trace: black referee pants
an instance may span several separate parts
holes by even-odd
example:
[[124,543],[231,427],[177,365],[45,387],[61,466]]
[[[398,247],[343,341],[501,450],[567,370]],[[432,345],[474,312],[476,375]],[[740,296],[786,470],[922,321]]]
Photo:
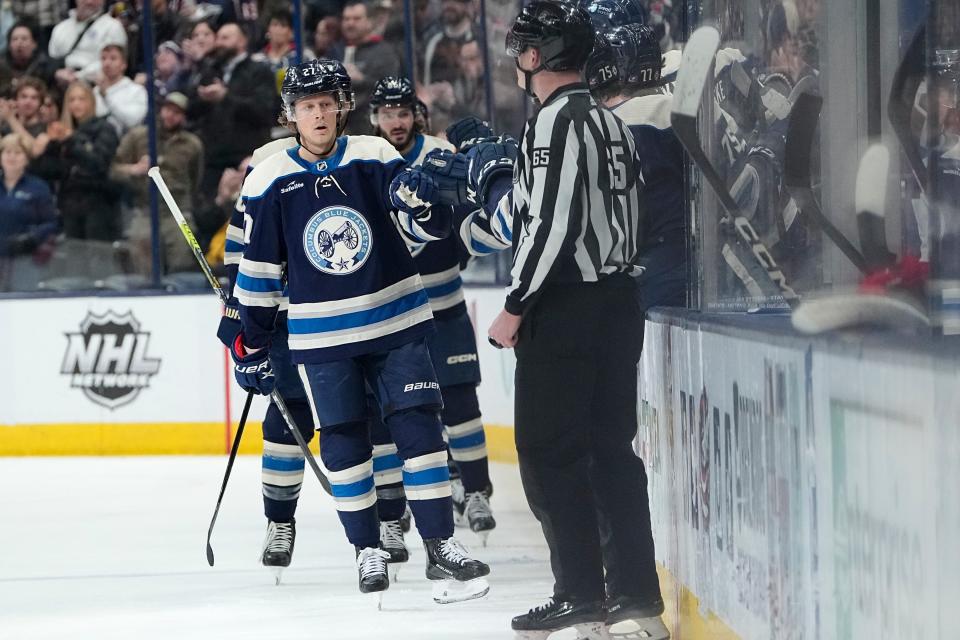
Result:
[[541,524],[550,552],[556,598],[598,601],[605,597],[629,596],[652,602],[661,599],[655,564],[644,463],[633,452],[632,441],[637,431],[637,365],[642,347],[643,321],[631,278],[617,277],[601,282],[548,287],[523,319],[516,348],[517,364],[515,382],[515,433],[522,483],[531,510]]

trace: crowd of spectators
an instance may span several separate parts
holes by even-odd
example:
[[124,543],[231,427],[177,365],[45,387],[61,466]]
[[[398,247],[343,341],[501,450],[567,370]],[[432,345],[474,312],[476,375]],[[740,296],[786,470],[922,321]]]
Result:
[[[4,279],[12,258],[42,263],[80,243],[123,250],[122,270],[150,277],[153,261],[148,177],[149,161],[148,94],[142,43],[143,0],[7,0],[0,11],[0,132],[3,142],[3,190],[0,197],[0,292],[11,287]],[[280,86],[286,69],[297,60],[290,0],[150,0],[153,29],[153,96],[159,167],[205,250],[220,244],[249,154],[273,137],[289,135],[277,125]],[[479,0],[414,0],[414,60],[407,64],[403,0],[303,0],[303,58],[328,57],[342,61],[353,79],[358,108],[348,120],[347,133],[372,134],[368,113],[370,93],[377,80],[386,75],[406,75],[412,65],[420,98],[429,110],[433,132],[441,132],[452,121],[467,114],[496,119],[498,129],[517,129],[525,118],[523,98],[516,89],[513,66],[501,54],[504,31],[516,13],[515,0],[487,0],[487,25],[480,23]],[[162,273],[197,270],[161,200],[159,245]],[[11,158],[22,150],[26,167],[18,173]],[[487,100],[488,83],[492,83],[495,100]]]

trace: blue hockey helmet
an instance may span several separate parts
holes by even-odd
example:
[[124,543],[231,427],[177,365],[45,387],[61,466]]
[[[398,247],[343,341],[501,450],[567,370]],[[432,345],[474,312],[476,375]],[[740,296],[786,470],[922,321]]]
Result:
[[604,31],[612,27],[625,26],[631,24],[648,24],[649,16],[647,9],[637,0],[588,0],[581,5],[587,12],[597,31]]
[[[657,37],[653,29],[647,26],[635,24],[610,28],[601,35],[588,64],[586,78],[591,90],[601,90],[618,82],[627,87],[637,89],[658,86],[660,82],[663,62],[663,58]],[[615,72],[611,73],[610,66],[615,67]]]
[[350,77],[341,62],[328,59],[315,59],[289,68],[286,72],[281,88],[281,97],[288,120],[295,120],[294,106],[297,101],[303,98],[324,93],[330,93],[335,97],[340,111],[348,111],[355,108],[355,100]]
[[620,72],[615,51],[603,34],[597,34],[592,52],[587,62],[584,73],[585,78],[591,91],[602,90],[613,85],[621,80]]
[[614,28],[604,34],[605,38],[610,44],[616,55],[622,82],[627,85],[642,88],[659,85],[663,64],[663,57],[658,38],[652,27],[636,24]]
[[378,110],[383,107],[401,107],[410,109],[416,122],[416,115],[418,99],[413,85],[410,80],[404,77],[392,76],[386,76],[378,81],[374,87],[370,100],[370,122],[375,128],[379,126],[377,114]]
[[371,94],[370,103],[371,112],[375,113],[378,108],[385,106],[401,106],[413,108],[417,100],[414,86],[406,77],[386,76],[377,82]]

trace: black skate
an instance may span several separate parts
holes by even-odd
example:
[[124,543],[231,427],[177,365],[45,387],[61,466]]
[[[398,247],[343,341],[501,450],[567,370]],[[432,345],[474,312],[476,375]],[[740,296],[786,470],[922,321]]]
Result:
[[295,520],[291,519],[289,523],[269,521],[266,535],[263,545],[261,560],[262,565],[271,569],[274,575],[276,584],[280,585],[282,570],[290,565],[296,535]]
[[378,610],[382,604],[382,592],[388,589],[390,585],[387,568],[390,554],[379,548],[370,547],[364,548],[356,547],[356,559],[359,577],[359,591],[364,594],[379,594],[378,601]]
[[600,640],[605,638],[604,631],[606,613],[601,602],[581,602],[551,599],[546,604],[533,608],[528,613],[514,617],[511,623],[518,639],[531,640],[546,640],[551,633],[572,627],[578,631],[579,637],[591,640]]
[[443,539],[439,538],[427,539],[423,541],[427,556],[426,578],[437,582],[433,590],[434,601],[441,604],[464,601],[485,596],[489,591],[489,585],[483,577],[489,574],[489,565],[469,557],[465,548],[455,539],[451,537]]
[[496,527],[496,522],[492,514],[488,497],[485,491],[465,493],[466,501],[465,514],[471,530],[479,535],[483,546],[486,546],[488,534]]
[[660,617],[664,611],[664,605],[661,599],[650,601],[623,596],[612,599],[608,604],[607,627],[607,637],[613,640],[669,640],[670,634]]
[[394,521],[382,521],[380,524],[380,534],[381,548],[389,554],[390,574],[391,580],[395,582],[399,571],[400,565],[407,562],[409,558],[409,553],[404,542],[404,535],[401,523],[398,519]]

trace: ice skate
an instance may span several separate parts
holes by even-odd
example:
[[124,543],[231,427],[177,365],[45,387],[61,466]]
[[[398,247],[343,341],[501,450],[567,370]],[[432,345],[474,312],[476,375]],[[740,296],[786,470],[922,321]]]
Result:
[[389,588],[388,565],[390,554],[382,549],[370,547],[364,548],[356,547],[356,559],[359,577],[359,591],[364,594],[375,594],[377,598],[377,607],[379,611],[382,607],[382,593]]
[[466,501],[465,514],[470,527],[473,532],[477,533],[481,540],[482,545],[485,547],[487,543],[487,539],[490,533],[496,526],[496,522],[492,515],[489,500],[485,491],[465,493]]
[[467,527],[469,523],[465,514],[466,506],[466,500],[465,491],[461,480],[459,476],[450,478],[451,493],[453,508],[454,524],[458,527]]
[[634,598],[620,597],[613,600],[608,607],[606,637],[612,640],[669,640],[670,634],[661,618],[664,608],[662,600],[658,600],[651,602],[644,602]]
[[380,539],[382,549],[389,554],[388,567],[390,574],[390,579],[393,583],[397,581],[399,571],[403,564],[407,562],[409,558],[409,553],[404,542],[404,535],[400,519],[393,521],[384,521],[380,523]]
[[436,582],[433,589],[433,600],[440,604],[446,604],[484,597],[489,591],[489,585],[483,576],[489,575],[489,565],[469,557],[466,549],[453,537],[443,539],[439,538],[427,539],[423,541],[427,555],[426,578]]
[[276,586],[280,584],[283,570],[291,563],[296,533],[295,526],[295,520],[292,519],[289,523],[269,521],[266,535],[263,545],[261,560],[262,565],[270,569],[274,576]]
[[411,528],[412,513],[410,509],[409,504],[406,504],[404,512],[399,520],[401,527],[403,533],[408,533]]
[[562,601],[551,598],[546,604],[533,608],[527,613],[513,618],[511,625],[515,632],[517,640],[545,640],[553,633],[570,628],[576,629],[579,638],[590,640],[606,640],[605,629],[604,631],[606,613],[601,602],[584,602]]

